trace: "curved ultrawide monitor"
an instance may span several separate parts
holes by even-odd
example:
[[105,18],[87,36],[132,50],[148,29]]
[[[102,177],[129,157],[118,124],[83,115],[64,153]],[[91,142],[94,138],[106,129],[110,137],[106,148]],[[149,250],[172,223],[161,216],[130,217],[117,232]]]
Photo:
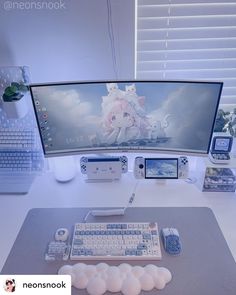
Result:
[[102,81],[77,82],[50,84],[37,84],[30,85],[30,89],[39,129],[45,156],[67,155],[79,153],[130,152],[157,152],[204,155],[208,154],[216,115],[223,85],[221,82],[152,81],[124,81],[114,82]]

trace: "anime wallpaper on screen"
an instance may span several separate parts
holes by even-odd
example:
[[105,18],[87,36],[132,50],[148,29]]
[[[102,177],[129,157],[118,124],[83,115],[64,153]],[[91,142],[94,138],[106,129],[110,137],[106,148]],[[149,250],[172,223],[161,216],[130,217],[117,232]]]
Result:
[[46,154],[61,152],[85,151],[105,149],[127,149],[174,150],[200,152],[207,152],[209,142],[218,105],[218,100],[221,89],[220,83],[146,82],[130,82],[110,83],[100,82],[40,85],[30,86],[44,149]]

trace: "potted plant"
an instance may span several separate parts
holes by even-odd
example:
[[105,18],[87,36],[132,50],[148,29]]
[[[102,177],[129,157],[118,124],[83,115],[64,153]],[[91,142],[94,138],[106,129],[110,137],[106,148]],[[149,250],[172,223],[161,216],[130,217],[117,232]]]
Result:
[[14,82],[12,82],[11,85],[6,88],[3,95],[3,99],[5,102],[9,102],[16,101],[20,100],[28,90],[28,87],[25,85],[20,83]]
[[27,85],[25,85],[25,77],[26,77],[25,72],[24,73],[25,68],[23,67],[21,68],[22,74],[22,80],[24,80],[24,81],[16,82],[11,82],[11,84],[5,88],[4,92],[2,96],[3,104],[3,108],[9,118],[21,118],[23,117],[27,114],[28,110],[28,105],[26,97],[27,94],[29,89]]

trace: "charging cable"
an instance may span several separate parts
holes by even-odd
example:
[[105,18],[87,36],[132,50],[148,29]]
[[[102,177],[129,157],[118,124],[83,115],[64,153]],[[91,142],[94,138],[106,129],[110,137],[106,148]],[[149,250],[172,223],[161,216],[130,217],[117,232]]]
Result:
[[86,223],[87,219],[90,216],[88,215],[104,217],[109,216],[120,216],[124,215],[127,208],[131,206],[134,201],[137,187],[138,185],[138,180],[135,185],[132,193],[130,198],[129,199],[127,204],[124,208],[106,209],[96,210],[92,210],[88,211],[88,212],[82,221]]

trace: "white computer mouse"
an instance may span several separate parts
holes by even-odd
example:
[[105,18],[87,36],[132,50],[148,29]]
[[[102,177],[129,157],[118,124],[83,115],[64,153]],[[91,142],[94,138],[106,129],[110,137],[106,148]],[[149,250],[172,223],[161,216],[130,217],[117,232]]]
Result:
[[68,156],[64,157],[61,157],[53,158],[52,165],[52,171],[53,169],[55,179],[59,182],[68,182],[72,180],[76,175],[77,171],[76,162],[73,156]]

